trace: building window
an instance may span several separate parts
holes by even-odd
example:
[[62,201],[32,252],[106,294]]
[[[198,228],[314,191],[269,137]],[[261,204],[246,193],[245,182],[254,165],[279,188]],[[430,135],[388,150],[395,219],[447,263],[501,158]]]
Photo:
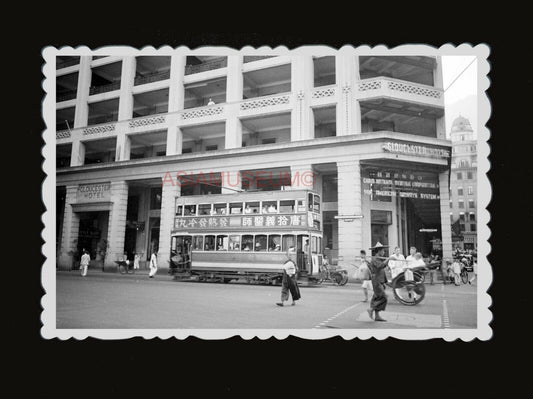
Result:
[[192,153],[192,148],[183,148],[182,150],[182,154],[191,153]]
[[206,146],[206,151],[214,151],[218,149],[218,145],[210,145]]
[[462,187],[458,187],[457,192],[458,196],[463,196],[464,194],[463,189]]
[[450,222],[453,222],[453,214],[454,213],[450,212]]
[[476,224],[470,224],[470,231],[475,232],[476,232]]
[[461,160],[460,163],[460,167],[468,167],[468,162],[465,160]]
[[476,217],[474,212],[473,214],[472,211],[469,215],[469,219],[471,222],[475,222],[476,221]]
[[459,216],[459,218],[461,222],[465,222],[465,215],[462,211]]
[[464,232],[465,230],[465,225],[464,224],[460,224],[460,226],[459,227],[461,232]]
[[458,208],[463,209],[464,209],[464,201],[460,200],[458,202]]
[[469,200],[468,205],[470,209],[476,208],[475,207],[475,205],[474,200]]
[[468,189],[468,193],[469,195],[473,195],[474,193],[473,186],[469,186]]
[[462,180],[462,174],[463,173],[459,172],[457,174],[457,180]]
[[472,172],[467,172],[467,179],[469,179],[469,180],[473,179],[473,175]]

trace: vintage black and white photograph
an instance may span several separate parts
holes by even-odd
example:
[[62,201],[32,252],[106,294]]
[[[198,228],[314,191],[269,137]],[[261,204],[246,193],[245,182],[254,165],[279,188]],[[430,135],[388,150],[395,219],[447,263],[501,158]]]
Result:
[[408,340],[435,338],[472,340],[492,337],[489,287],[493,278],[488,258],[490,184],[487,177],[490,106],[487,95],[490,51],[488,45],[448,44],[439,47],[413,43],[392,47],[353,44],[337,48],[323,46],[234,48],[221,46],[187,47],[47,47],[43,49],[44,172],[44,243],[42,336],[48,339],[158,337],[222,339],[238,335],[245,339],[295,336],[307,339],[393,337]]

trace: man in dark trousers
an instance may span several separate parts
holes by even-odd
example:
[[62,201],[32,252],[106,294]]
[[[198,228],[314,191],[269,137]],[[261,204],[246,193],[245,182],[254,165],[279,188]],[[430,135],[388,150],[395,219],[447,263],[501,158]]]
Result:
[[[386,310],[387,301],[387,297],[385,290],[387,278],[386,279],[385,269],[388,262],[388,258],[385,258],[385,250],[389,246],[384,246],[379,242],[373,247],[369,249],[372,250],[372,257],[370,263],[368,264],[371,274],[371,279],[374,293],[370,303],[370,307],[367,311],[370,317],[377,321],[387,321],[379,316],[379,312]],[[373,312],[375,315],[373,318]]]
[[284,306],[284,302],[289,299],[289,291],[292,298],[292,306],[295,306],[295,301],[301,298],[300,291],[297,282],[297,269],[295,259],[295,253],[293,247],[292,250],[290,249],[286,252],[287,260],[283,266],[284,271],[283,274],[282,287],[281,298],[281,302],[275,304],[279,306]]

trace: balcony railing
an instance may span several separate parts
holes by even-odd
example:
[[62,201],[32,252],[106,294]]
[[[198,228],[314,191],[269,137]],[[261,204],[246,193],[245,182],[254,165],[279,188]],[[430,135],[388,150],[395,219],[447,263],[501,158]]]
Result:
[[185,70],[185,75],[188,75],[208,71],[223,68],[227,66],[227,57],[222,57],[224,58],[220,58],[199,64],[195,65],[186,65]]
[[243,101],[240,105],[240,110],[243,111],[253,109],[279,105],[285,105],[290,103],[290,93],[285,93],[281,94],[278,94],[262,97],[253,98],[248,100]]
[[224,106],[220,106],[207,106],[195,108],[188,110],[183,111],[181,114],[181,120],[193,119],[207,116],[218,115],[223,114],[224,110]]
[[79,64],[80,61],[79,58],[75,58],[67,60],[58,62],[57,61],[56,67],[57,71],[59,69],[65,68],[70,66]]
[[58,103],[64,101],[75,99],[77,95],[77,91],[71,91],[58,95],[57,96],[57,100],[56,100]]
[[442,99],[443,90],[441,89],[416,83],[400,80],[382,77],[377,77],[375,78],[361,80],[358,84],[358,91],[361,92],[385,89],[392,91],[401,92],[436,99]]
[[143,76],[139,76],[135,77],[134,84],[135,86],[154,82],[164,80],[166,80],[170,78],[170,71],[165,71],[163,72],[156,72],[148,74]]
[[115,82],[107,85],[99,86],[91,86],[89,94],[91,95],[103,93],[121,89],[120,88],[120,80],[119,82]]

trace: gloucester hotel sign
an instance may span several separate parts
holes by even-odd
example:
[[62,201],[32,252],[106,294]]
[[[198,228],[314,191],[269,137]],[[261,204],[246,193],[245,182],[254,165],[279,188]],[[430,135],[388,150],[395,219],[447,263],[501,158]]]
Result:
[[429,147],[418,145],[406,144],[390,142],[387,142],[382,145],[382,149],[387,152],[393,153],[397,153],[407,155],[412,155],[425,156],[439,158],[449,158],[450,154],[449,150],[438,148]]

